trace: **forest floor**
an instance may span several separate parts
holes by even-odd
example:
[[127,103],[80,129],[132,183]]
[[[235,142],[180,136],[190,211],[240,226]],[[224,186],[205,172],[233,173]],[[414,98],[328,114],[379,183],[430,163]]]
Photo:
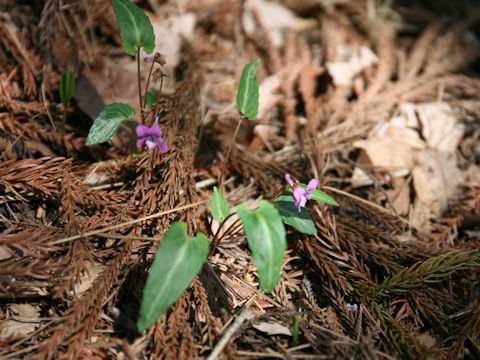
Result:
[[[194,0],[174,1],[144,0],[135,2],[148,14],[156,32],[157,50],[166,57],[165,78],[161,95],[158,83],[151,86],[161,100],[145,117],[150,124],[158,114],[168,152],[136,148],[127,122],[110,142],[88,147],[85,142],[91,124],[105,105],[121,101],[139,109],[135,58],[124,53],[111,1],[36,1],[3,0],[0,9],[0,358],[65,359],[170,359],[211,358],[230,359],[262,358],[293,359],[480,359],[480,60],[480,9],[474,1],[288,0],[278,2]],[[190,286],[152,328],[139,335],[136,325],[144,284],[156,250],[170,224],[185,220],[190,234],[201,231],[211,239],[220,225],[210,218],[209,202],[239,118],[234,101],[242,68],[259,57],[260,110],[256,121],[244,121],[226,166],[222,189],[232,207],[246,201],[253,208],[260,199],[272,200],[284,190],[286,172],[303,182],[318,178],[319,188],[340,203],[338,207],[312,202],[306,204],[319,234],[309,237],[287,226],[288,248],[279,284],[271,294],[262,293],[243,229],[225,231],[218,247]],[[58,93],[60,77],[69,65],[77,81],[64,136],[61,129],[63,107]],[[143,82],[149,69],[142,64]],[[162,214],[145,221],[143,216]]]

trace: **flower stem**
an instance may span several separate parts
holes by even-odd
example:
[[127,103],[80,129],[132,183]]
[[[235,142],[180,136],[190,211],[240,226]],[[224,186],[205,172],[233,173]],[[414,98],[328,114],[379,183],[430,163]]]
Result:
[[228,149],[222,165],[222,166],[218,180],[218,186],[221,191],[222,189],[222,181],[227,162],[235,142],[235,139],[237,135],[243,120],[243,116],[241,116],[233,135],[232,141]]
[[64,104],[62,120],[62,125],[61,130],[62,138],[65,134],[65,131],[67,115],[67,105]]
[[149,73],[146,84],[144,94],[145,94],[144,99],[143,108],[146,108],[147,99],[148,91],[149,84],[153,68],[155,62],[153,61],[151,64],[150,70]]
[[141,116],[141,124],[143,124],[143,113],[142,100],[141,87],[140,68],[140,47],[137,47],[137,72],[138,86],[139,100]]

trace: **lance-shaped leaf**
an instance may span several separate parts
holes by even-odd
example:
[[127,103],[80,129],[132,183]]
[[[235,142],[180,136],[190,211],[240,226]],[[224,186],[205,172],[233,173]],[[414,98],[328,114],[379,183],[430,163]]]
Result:
[[[321,191],[317,189],[315,189],[310,191],[311,195],[311,199],[314,200],[331,205],[339,206],[339,205],[332,197]],[[293,194],[292,187],[289,185],[286,186],[286,191]],[[300,184],[301,188],[306,189],[307,189],[307,185],[305,184]]]
[[277,209],[269,201],[261,200],[258,209],[250,212],[244,204],[238,205],[237,212],[243,224],[244,230],[247,236],[249,246],[252,252],[253,259],[257,267],[259,278],[260,288],[267,293],[273,291],[279,280],[284,257],[284,253],[287,248],[285,227]]
[[194,239],[186,234],[187,225],[183,222],[177,222],[172,225],[166,233],[156,254],[145,285],[137,327],[138,326],[139,333],[148,328],[157,321],[160,316],[177,300],[185,289],[190,285],[194,278],[200,271],[203,264],[206,260],[209,249],[209,242],[205,235],[198,233]]
[[143,47],[146,53],[150,54],[155,47],[155,37],[151,23],[149,19],[143,11],[136,5],[128,0],[113,0],[112,2],[119,26],[123,45],[127,53],[131,55],[136,55],[139,47]]
[[246,117],[250,120],[255,120],[258,113],[259,101],[259,93],[257,77],[257,70],[260,59],[256,59],[246,65],[243,71],[238,88],[237,99],[237,104],[238,110],[241,115]]
[[220,192],[216,186],[214,188],[214,193],[212,197],[211,204],[211,212],[214,219],[219,222],[223,221],[230,213],[230,208],[228,203],[221,192]]
[[295,205],[293,196],[281,195],[275,201],[278,210],[280,215],[285,223],[293,227],[297,230],[301,232],[306,234],[311,235],[317,234],[317,230],[312,219],[309,214],[305,209],[306,208],[301,208],[301,212],[299,213],[297,208]]
[[63,74],[61,78],[59,90],[60,98],[62,102],[65,106],[67,106],[71,99],[74,91],[75,85],[75,79],[73,74],[70,68],[68,66],[66,70]]
[[135,110],[127,104],[119,103],[115,103],[108,105],[101,111],[90,129],[86,142],[87,145],[91,145],[105,142],[112,139],[118,129],[123,121],[129,119],[135,115]]

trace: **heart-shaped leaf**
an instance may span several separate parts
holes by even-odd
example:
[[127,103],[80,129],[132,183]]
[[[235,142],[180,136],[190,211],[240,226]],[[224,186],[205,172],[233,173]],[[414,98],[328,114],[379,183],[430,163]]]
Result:
[[213,217],[216,221],[221,222],[230,214],[230,208],[228,203],[221,192],[220,192],[216,186],[214,188],[214,193],[212,197],[211,204],[211,212]]
[[[149,110],[152,110],[154,105],[158,99],[158,96],[151,92],[148,92],[147,94],[146,105]],[[142,104],[145,100],[145,98],[143,95],[142,98]]]
[[70,68],[68,66],[66,70],[63,74],[61,78],[59,90],[60,98],[62,102],[65,106],[67,106],[71,99],[74,91],[75,85],[75,79],[73,74]]
[[155,47],[155,37],[152,25],[149,19],[143,11],[135,4],[127,0],[112,0],[112,2],[120,30],[120,34],[122,39],[122,43],[127,53],[131,55],[136,55],[138,51],[138,48],[143,47],[146,53],[150,54]]
[[238,110],[241,115],[246,117],[250,120],[255,120],[258,113],[259,101],[259,93],[257,77],[257,70],[260,59],[256,59],[246,65],[243,71],[238,88],[237,99],[237,104]]
[[119,103],[115,103],[108,105],[101,111],[90,129],[86,142],[87,145],[91,145],[105,142],[112,139],[118,129],[123,121],[130,118],[135,115],[135,110],[127,104]]
[[[339,205],[332,197],[321,191],[317,189],[315,189],[311,191],[311,199],[314,200],[331,205],[339,206]],[[293,194],[292,187],[289,185],[286,186],[286,191]],[[300,184],[301,188],[305,189],[306,191],[308,185],[304,184]]]
[[301,208],[301,212],[299,213],[292,196],[284,195],[280,195],[275,201],[278,210],[284,222],[299,231],[306,234],[311,235],[317,234],[317,230],[314,223],[309,214],[305,209],[306,208]]
[[263,291],[268,293],[274,290],[279,280],[284,257],[284,253],[287,248],[285,227],[277,209],[269,201],[261,200],[258,209],[250,212],[244,204],[238,205],[237,212],[242,222],[252,254],[253,259],[257,267],[259,277],[260,287]]
[[205,235],[199,232],[195,238],[190,237],[186,233],[187,224],[183,222],[177,222],[172,224],[166,233],[156,254],[145,285],[137,327],[138,326],[139,333],[148,328],[157,321],[160,316],[177,300],[185,289],[190,285],[194,278],[200,271],[209,251],[209,242]]

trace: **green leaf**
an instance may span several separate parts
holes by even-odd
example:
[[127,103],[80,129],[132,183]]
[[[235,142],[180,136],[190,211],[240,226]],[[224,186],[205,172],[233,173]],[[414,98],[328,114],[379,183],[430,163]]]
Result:
[[137,327],[138,326],[139,333],[148,328],[157,321],[160,316],[177,300],[185,289],[190,285],[194,278],[200,271],[209,251],[209,242],[205,235],[199,232],[195,238],[190,237],[186,233],[187,224],[183,222],[177,222],[172,225],[166,233],[156,254],[145,285]]
[[244,204],[238,205],[237,212],[242,222],[248,241],[249,246],[252,252],[252,256],[257,268],[259,276],[260,288],[267,293],[273,291],[279,280],[284,257],[284,253],[287,247],[285,227],[277,209],[269,201],[261,200],[258,209],[250,212]]
[[150,54],[155,47],[155,37],[152,25],[146,14],[135,4],[127,0],[112,0],[112,2],[119,26],[123,45],[127,53],[131,55],[136,55],[139,47],[143,47],[146,53]]
[[[317,189],[315,189],[311,191],[311,199],[314,200],[331,205],[339,206],[339,205],[332,197],[321,191]],[[293,191],[290,185],[287,185],[286,190],[288,192],[293,194]],[[308,185],[304,184],[300,184],[301,188],[305,189],[306,191]]]
[[312,219],[309,214],[305,209],[306,208],[301,208],[301,212],[299,213],[297,208],[295,205],[293,196],[284,195],[280,195],[275,201],[278,210],[280,215],[285,223],[293,227],[297,230],[301,232],[306,234],[311,235],[317,234],[317,230]]
[[220,192],[216,186],[214,188],[214,193],[212,197],[211,204],[211,212],[213,217],[216,221],[221,222],[230,214],[230,208],[228,203],[221,192]]
[[259,101],[259,94],[257,76],[257,70],[260,59],[256,59],[251,62],[245,66],[243,70],[240,82],[238,87],[237,100],[237,104],[238,110],[241,115],[246,117],[250,120],[255,120],[258,113]]
[[86,142],[87,145],[91,145],[105,142],[112,139],[123,120],[129,119],[135,115],[135,110],[127,104],[119,103],[114,103],[107,106],[101,111],[90,129]]
[[66,70],[63,74],[61,78],[59,90],[61,102],[66,106],[67,106],[71,99],[75,88],[75,79],[73,74],[70,68],[68,66]]
[[[146,105],[149,110],[152,110],[153,108],[153,106],[158,99],[158,96],[152,93],[153,92],[148,92],[147,94],[147,98]],[[146,99],[144,98],[146,97],[142,96],[142,102]]]

